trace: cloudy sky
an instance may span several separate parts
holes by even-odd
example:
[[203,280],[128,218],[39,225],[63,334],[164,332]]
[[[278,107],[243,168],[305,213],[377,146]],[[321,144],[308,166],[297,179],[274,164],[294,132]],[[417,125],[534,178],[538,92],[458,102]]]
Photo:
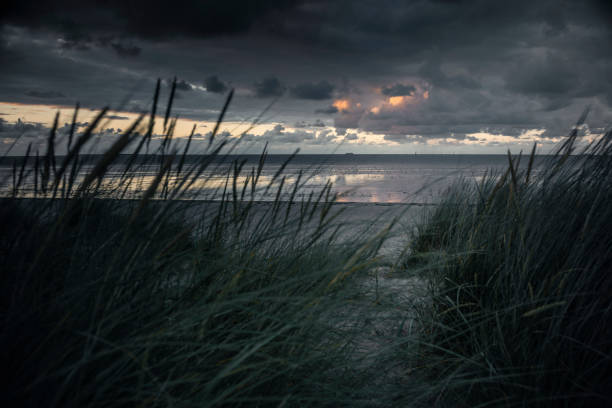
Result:
[[[273,153],[291,152],[298,147],[305,153],[499,153],[529,149],[535,140],[544,152],[567,133],[587,106],[591,110],[582,132],[586,139],[595,137],[612,124],[612,1],[517,0],[505,2],[481,0],[303,0],[222,1],[88,0],[5,0],[0,7],[0,149],[5,149],[20,134],[26,134],[12,152],[23,150],[29,136],[34,141],[50,125],[56,112],[60,111],[60,127],[71,120],[74,104],[80,102],[79,122],[84,125],[104,105],[114,109],[100,137],[103,144],[129,125],[139,112],[149,110],[157,78],[162,78],[162,99],[166,101],[173,77],[178,78],[174,114],[180,117],[177,136],[186,136],[194,124],[199,142],[204,142],[231,88],[235,93],[222,131],[235,136],[245,133],[242,151],[257,152],[267,140]],[[258,117],[258,126],[249,126]]]

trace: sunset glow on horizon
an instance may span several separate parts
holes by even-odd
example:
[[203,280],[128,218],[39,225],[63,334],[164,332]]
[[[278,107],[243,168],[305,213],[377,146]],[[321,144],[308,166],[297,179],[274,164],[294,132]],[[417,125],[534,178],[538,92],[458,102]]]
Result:
[[[153,27],[131,15],[108,19],[124,7],[114,1],[105,6],[109,10],[90,20],[87,2],[71,4],[71,13],[64,15],[70,25],[59,25],[43,8],[25,8],[14,2],[15,14],[2,25],[0,51],[3,55],[0,112],[4,146],[13,138],[17,119],[48,128],[59,110],[61,126],[71,120],[75,102],[80,101],[79,122],[87,122],[106,104],[118,110],[109,114],[102,129],[124,129],[143,112],[149,112],[159,80],[156,133],[163,133],[163,117],[173,91],[172,113],[180,118],[176,128],[177,138],[185,138],[194,126],[200,138],[211,131],[231,90],[235,90],[220,130],[236,137],[247,130],[250,150],[265,137],[274,151],[332,152],[350,145],[350,151],[366,153],[423,152],[435,145],[439,152],[503,153],[508,149],[523,150],[524,135],[529,133],[544,146],[566,135],[587,106],[591,107],[583,134],[596,139],[612,122],[612,90],[606,73],[612,71],[610,26],[601,23],[602,10],[594,5],[553,7],[548,2],[525,3],[525,7],[495,6],[475,25],[484,5],[477,2],[396,2],[381,0],[377,3],[376,24],[372,25],[372,9],[364,2],[345,3],[335,0],[314,5],[294,1],[282,8],[267,2],[253,6],[251,15],[238,6],[235,12],[244,19],[209,25],[205,31],[188,10],[216,9],[212,6],[193,2],[192,7],[174,9],[182,23],[176,26],[161,18]],[[60,1],[47,6],[59,15],[65,14]],[[508,17],[534,8],[523,20]],[[545,16],[565,10],[554,22]],[[457,17],[450,30],[447,19],[450,15]],[[35,19],[21,18],[18,14],[35,15]]]

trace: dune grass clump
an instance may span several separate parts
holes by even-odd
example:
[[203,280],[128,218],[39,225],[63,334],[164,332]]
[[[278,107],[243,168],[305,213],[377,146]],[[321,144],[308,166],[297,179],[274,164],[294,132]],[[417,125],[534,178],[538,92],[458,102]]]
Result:
[[463,181],[453,187],[438,206],[417,229],[412,245],[413,251],[409,264],[416,267],[430,283],[431,303],[420,306],[421,332],[415,348],[405,350],[414,365],[414,374],[424,379],[423,386],[409,391],[425,403],[447,406],[527,406],[606,407],[612,405],[612,174],[612,132],[607,133],[581,150],[576,149],[578,131],[574,131],[556,152],[536,168],[534,164],[535,146],[529,158],[509,157],[508,170],[503,174],[491,175],[478,184]]
[[[228,154],[236,143],[230,139],[214,139],[231,98],[230,94],[211,138],[208,153],[195,163],[186,159],[191,139],[179,152],[172,143],[174,123],[170,116],[172,95],[165,114],[166,133],[158,150],[149,152],[159,93],[159,81],[148,125],[144,115],[93,162],[83,154],[105,114],[105,109],[81,135],[69,134],[66,156],[57,156],[56,124],[51,132],[45,154],[31,153],[14,165],[13,177],[2,186],[4,195],[0,209],[0,261],[3,276],[0,287],[0,364],[7,375],[0,385],[5,400],[16,406],[273,406],[344,405],[353,391],[338,385],[329,393],[330,370],[337,374],[348,361],[350,333],[337,333],[324,315],[341,306],[348,294],[345,283],[371,262],[378,243],[337,242],[334,199],[329,185],[306,201],[293,201],[300,184],[287,188],[281,171],[265,186],[258,180],[266,160],[265,151],[257,166],[247,169],[241,161],[227,166],[226,181],[216,192],[216,202],[182,201],[215,163],[234,160]],[[277,200],[257,210],[256,197],[260,189],[278,189]],[[280,201],[281,189],[294,188],[290,201]],[[158,169],[154,179],[144,179],[142,174],[153,165]]]

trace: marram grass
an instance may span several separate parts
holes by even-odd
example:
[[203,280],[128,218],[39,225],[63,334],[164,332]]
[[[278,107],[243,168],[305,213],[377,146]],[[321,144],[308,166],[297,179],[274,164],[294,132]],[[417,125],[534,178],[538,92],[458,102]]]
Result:
[[[372,263],[378,244],[359,238],[351,242],[338,243],[331,185],[305,201],[279,201],[282,173],[265,186],[258,179],[266,160],[265,151],[257,167],[243,170],[243,163],[235,163],[228,170],[225,184],[217,190],[217,202],[186,202],[181,200],[206,171],[233,149],[235,141],[215,137],[219,126],[215,128],[207,153],[200,162],[187,161],[189,142],[180,152],[173,148],[173,121],[170,117],[171,97],[165,115],[166,134],[157,152],[148,152],[159,94],[159,82],[148,124],[144,114],[90,166],[84,153],[107,110],[103,110],[83,133],[58,142],[54,125],[48,140],[47,151],[41,154],[29,150],[24,161],[15,164],[12,179],[5,181],[0,211],[0,263],[3,267],[0,300],[0,364],[6,376],[1,383],[3,400],[13,406],[198,406],[322,406],[359,405],[359,391],[337,374],[350,364],[351,328],[336,329],[325,316],[342,306],[354,293],[346,283]],[[261,189],[279,189],[276,201],[257,211],[255,195]],[[144,181],[140,167],[158,165],[157,176]],[[55,152],[58,143],[67,143],[67,155],[58,157]],[[124,169],[118,180],[107,176],[112,167]],[[127,161],[119,157],[129,146],[132,152]],[[218,119],[220,123],[231,99],[231,93]],[[241,174],[248,173],[245,184],[236,183]]]
[[[376,231],[341,241],[331,184],[299,201],[301,184],[285,185],[284,166],[265,184],[259,179],[266,162],[266,151],[255,168],[238,161],[222,168],[239,141],[216,136],[233,94],[229,94],[205,154],[197,162],[187,159],[194,132],[180,149],[175,146],[172,92],[164,114],[165,133],[158,148],[150,149],[160,90],[158,82],[150,115],[143,115],[100,156],[86,155],[108,110],[103,110],[82,133],[59,139],[54,124],[43,153],[29,148],[24,160],[14,161],[12,175],[1,184],[0,229],[0,363],[7,374],[1,384],[3,399],[13,406],[174,406],[178,407],[259,406],[546,406],[612,406],[612,277],[611,133],[578,152],[576,131],[543,166],[534,166],[535,149],[528,158],[510,158],[507,172],[490,175],[477,185],[463,181],[448,192],[407,241],[409,257],[404,261],[405,270],[428,284],[428,294],[406,304],[368,281],[367,273],[382,264],[376,254],[388,231]],[[224,182],[217,186],[214,203],[188,200],[214,168],[226,170]],[[260,191],[274,192],[277,200],[263,207],[256,203]],[[61,142],[67,145],[64,157],[54,154]],[[142,176],[154,165],[158,170],[153,178]],[[368,287],[375,286],[375,300],[367,299]]]
[[426,405],[461,406],[612,407],[612,209],[612,135],[611,131],[582,150],[576,150],[578,136],[575,130],[559,149],[535,170],[534,165],[535,145],[530,157],[509,157],[508,170],[503,174],[490,176],[477,185],[463,181],[450,190],[441,203],[418,227],[411,244],[413,251],[407,265],[416,269],[430,284],[430,303],[420,306],[421,335],[404,352],[423,381],[421,386],[408,392]]

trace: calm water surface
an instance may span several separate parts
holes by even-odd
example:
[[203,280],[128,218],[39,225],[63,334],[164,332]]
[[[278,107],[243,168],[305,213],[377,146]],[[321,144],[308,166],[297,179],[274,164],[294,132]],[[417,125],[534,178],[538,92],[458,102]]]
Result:
[[[508,158],[504,155],[348,155],[298,155],[284,169],[280,177],[273,178],[289,156],[283,155],[270,155],[267,160],[254,193],[257,200],[270,201],[275,199],[283,176],[285,177],[280,199],[289,199],[293,192],[293,187],[301,173],[300,183],[301,187],[294,197],[299,200],[308,198],[311,193],[316,195],[329,180],[333,185],[332,190],[341,202],[398,203],[435,203],[441,193],[460,177],[478,182],[488,171],[501,172],[507,170]],[[190,199],[216,199],[225,186],[228,172],[232,172],[232,160],[245,161],[242,171],[235,181],[239,194],[250,176],[252,169],[257,168],[259,156],[231,156],[213,163],[190,188],[186,197]],[[123,171],[123,165],[115,165],[107,174],[107,187],[123,187],[135,197],[153,180],[160,166],[156,165],[142,165],[137,171],[130,173],[133,182],[128,186],[120,182]],[[3,186],[8,186],[11,181],[12,165],[4,164],[0,168]],[[80,177],[92,168],[93,164],[83,166]],[[546,157],[536,157],[536,168]],[[26,185],[32,185],[34,177],[29,177]],[[250,183],[245,193],[251,194]],[[177,178],[173,176],[169,178],[170,184]],[[193,157],[187,165],[198,160]],[[227,190],[232,188],[231,178]],[[522,159],[525,166],[528,160]]]

